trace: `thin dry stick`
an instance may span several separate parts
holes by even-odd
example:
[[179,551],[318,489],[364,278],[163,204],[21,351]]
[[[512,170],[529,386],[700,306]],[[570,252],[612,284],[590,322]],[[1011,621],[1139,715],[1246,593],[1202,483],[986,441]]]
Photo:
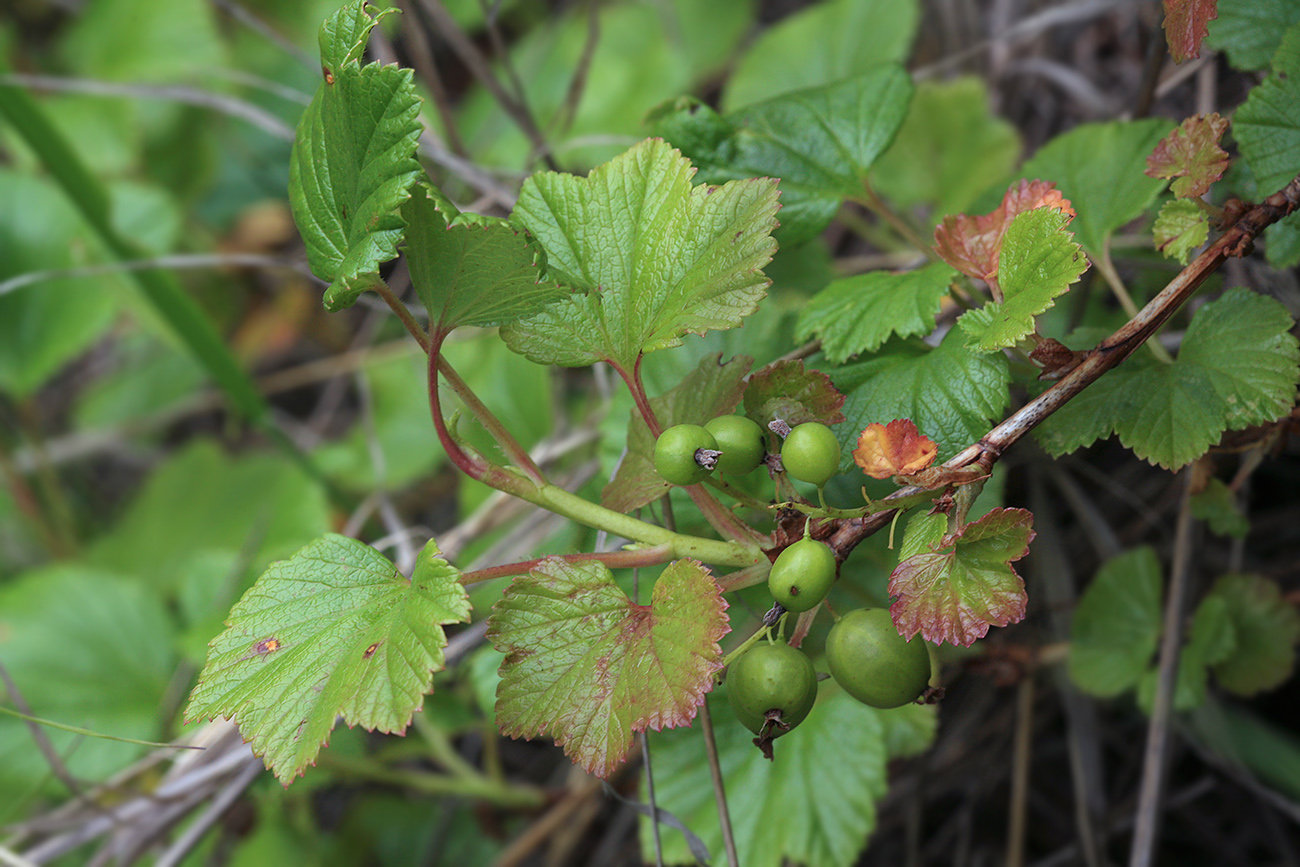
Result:
[[411,62],[417,74],[429,90],[446,136],[448,146],[455,155],[468,158],[468,151],[459,133],[453,108],[433,56],[433,50],[422,22],[410,0],[397,0],[397,4],[410,19],[409,24],[403,27],[403,34],[411,40]]
[[738,859],[734,835],[730,818],[723,776],[707,698],[701,705],[700,716],[704,737],[706,750],[727,860],[730,867],[738,867]]
[[588,20],[587,35],[582,55],[572,77],[562,105],[556,116],[554,130],[559,135],[567,134],[577,114],[577,109],[586,86],[591,65],[600,37],[599,12],[596,0],[587,0]]
[[1030,671],[1019,684],[1010,801],[1010,813],[1008,827],[1007,867],[1022,867],[1024,860],[1025,835],[1027,824],[1029,777],[1033,736],[1033,710],[1035,694],[1034,674]]
[[[59,779],[73,796],[79,799],[85,797],[82,788],[70,772],[40,724],[29,720],[25,721],[33,741],[46,761],[55,777]],[[33,711],[2,662],[0,662],[0,680],[3,684],[10,700],[18,711],[28,716],[33,716]]]
[[1177,522],[1168,600],[1165,611],[1156,694],[1149,724],[1129,867],[1148,867],[1155,863],[1156,842],[1159,832],[1170,740],[1170,731],[1183,633],[1183,624],[1191,580],[1192,535],[1191,494],[1192,472],[1183,469],[1183,493]]
[[[1264,229],[1300,209],[1300,175],[1281,190],[1249,209],[1214,243],[1205,250],[1127,323],[1083,357],[1082,361],[1051,388],[1010,416],[981,439],[945,463],[944,468],[957,469],[978,465],[988,470],[1008,448],[1106,372],[1120,363],[1157,332],[1206,279],[1229,258],[1244,256]],[[842,559],[864,539],[890,523],[896,511],[886,510],[858,518],[840,520],[828,542]],[[908,486],[885,498],[885,502],[893,502],[920,492],[919,488]]]
[[605,782],[593,776],[582,788],[563,799],[511,843],[498,857],[493,863],[492,867],[516,867],[536,848],[565,823],[584,804],[600,790]]
[[643,729],[638,735],[640,742],[642,758],[645,772],[647,799],[650,808],[656,867],[663,867],[663,857],[661,835],[659,824],[659,811],[655,794],[648,738]]
[[552,170],[558,169],[540,130],[526,105],[518,101],[506,91],[492,70],[487,60],[456,22],[439,0],[421,0],[423,6],[438,31],[469,70],[481,83],[527,136],[534,147]]

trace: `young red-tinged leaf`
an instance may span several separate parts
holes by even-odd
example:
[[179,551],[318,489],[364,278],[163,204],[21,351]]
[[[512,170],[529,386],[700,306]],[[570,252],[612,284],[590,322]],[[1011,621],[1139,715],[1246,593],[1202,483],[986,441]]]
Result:
[[777,185],[771,178],[751,178],[714,186],[692,186],[693,166],[663,140],[648,139],[582,177],[552,172],[535,173],[524,184],[514,216],[547,251],[549,276],[577,291],[539,313],[505,326],[500,333],[512,349],[539,363],[580,367],[603,359],[628,372],[642,353],[680,345],[683,334],[733,328],[757,308],[769,282],[761,270],[775,252]]
[[852,453],[854,461],[868,475],[877,479],[884,479],[896,475],[906,475],[915,473],[931,465],[937,456],[937,445],[919,432],[911,419],[896,419],[885,425],[874,423],[867,426],[859,436],[857,446]]
[[1005,232],[1013,219],[1019,214],[1038,208],[1052,208],[1073,217],[1075,213],[1071,205],[1050,182],[1038,180],[1021,180],[1008,188],[999,207],[989,214],[980,216],[956,215],[947,216],[935,230],[935,250],[943,260],[968,276],[991,282],[996,280],[999,268],[999,258]]
[[637,605],[622,592],[602,562],[572,564],[553,556],[513,582],[490,616],[488,635],[497,649],[506,654],[497,694],[496,717],[502,733],[514,738],[550,735],[586,771],[606,778],[623,761],[632,745],[634,732],[688,725],[710,688],[712,675],[721,667],[722,656],[718,641],[728,630],[725,603],[708,570],[694,560],[676,560],[658,577],[649,606]]
[[385,732],[403,731],[431,688],[433,673],[443,668],[444,624],[467,621],[471,609],[456,570],[439,557],[432,541],[409,581],[382,555],[363,543],[332,533],[300,550],[290,560],[274,562],[232,609],[226,630],[211,643],[208,659],[186,709],[187,721],[223,716],[234,719],[244,737],[285,785],[314,761],[340,714],[348,724]]
[[1053,306],[1055,298],[1067,291],[1089,265],[1081,248],[1064,228],[1070,217],[1059,210],[1039,208],[1017,215],[1011,222],[1004,235],[998,269],[1002,300],[965,313],[958,322],[969,339],[968,345],[980,351],[992,351],[1010,346],[1035,330],[1035,316]]
[[1079,600],[1072,619],[1069,664],[1069,675],[1081,689],[1095,696],[1112,697],[1136,686],[1148,668],[1161,634],[1162,582],[1160,565],[1152,548],[1143,546],[1128,551],[1106,562],[1097,573]]
[[829,360],[838,364],[857,354],[877,350],[893,333],[903,337],[929,334],[934,328],[936,315],[955,275],[952,268],[944,263],[933,263],[914,271],[903,273],[875,271],[837,280],[814,296],[802,313],[796,326],[796,340],[806,340],[816,336],[822,340],[822,351]]
[[750,378],[744,393],[745,414],[765,427],[772,419],[781,418],[793,427],[806,422],[818,422],[828,425],[835,425],[846,419],[841,410],[846,398],[834,386],[828,376],[816,370],[805,370],[802,360],[776,362],[761,369]]
[[431,333],[444,336],[459,325],[494,326],[534,312],[568,294],[567,290],[539,278],[544,256],[539,246],[518,227],[498,218],[460,212],[439,190],[427,185],[417,184],[401,211],[408,224],[406,254],[413,287],[428,312]]
[[1189,117],[1162,139],[1148,158],[1145,174],[1154,178],[1173,179],[1172,192],[1180,198],[1198,198],[1207,192],[1211,184],[1221,178],[1229,163],[1228,154],[1218,145],[1229,121],[1216,113]]
[[[716,417],[730,413],[737,405],[745,388],[744,378],[750,370],[752,359],[739,355],[723,363],[720,352],[702,358],[698,367],[684,378],[675,388],[649,401],[663,429],[685,423],[702,425]],[[655,471],[653,461],[655,440],[638,411],[634,408],[630,413],[626,453],[615,476],[601,493],[602,506],[627,514],[663,496],[672,486]]]
[[379,284],[379,265],[395,257],[404,226],[399,210],[422,171],[415,155],[420,133],[419,104],[411,70],[375,63],[360,65],[369,32],[390,9],[370,18],[371,6],[356,4],[342,8],[320,27],[323,81],[298,124],[290,165],[289,192],[295,220],[305,243],[312,272],[331,283],[323,298],[329,310],[346,309],[362,292]]
[[1199,56],[1200,46],[1207,34],[1209,21],[1217,17],[1217,0],[1163,0],[1164,12],[1164,27],[1170,54],[1176,64]]
[[1185,265],[1189,261],[1191,253],[1207,241],[1209,228],[1208,216],[1198,200],[1190,199],[1180,199],[1167,202],[1162,208],[1153,227],[1153,238],[1157,249],[1167,257],[1175,259]]
[[1031,527],[1032,515],[1023,509],[995,509],[949,538],[943,548],[929,553],[917,554],[900,563],[889,579],[888,594],[898,597],[889,610],[901,635],[910,639],[918,633],[931,642],[967,646],[986,635],[990,626],[1005,626],[1023,619],[1027,601],[1023,580],[1010,564],[1024,556],[1034,535]]
[[1237,639],[1233,652],[1212,667],[1223,688],[1239,695],[1247,696],[1276,688],[1289,679],[1294,669],[1296,644],[1300,641],[1300,615],[1293,604],[1284,598],[1277,583],[1261,576],[1245,574],[1230,574],[1219,578],[1208,597],[1223,600]]

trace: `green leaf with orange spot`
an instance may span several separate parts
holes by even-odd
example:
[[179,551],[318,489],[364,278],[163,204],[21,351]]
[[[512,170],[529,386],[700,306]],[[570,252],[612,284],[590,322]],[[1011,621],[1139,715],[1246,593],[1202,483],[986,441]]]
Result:
[[363,543],[332,533],[299,550],[290,560],[274,562],[232,609],[226,630],[211,642],[209,656],[185,711],[188,720],[223,716],[233,718],[254,750],[286,785],[314,761],[340,714],[348,724],[385,732],[403,731],[431,688],[433,673],[443,668],[446,638],[441,624],[466,621],[471,610],[457,571],[440,558],[435,543],[429,542],[409,582],[383,555]]
[[324,296],[327,309],[338,310],[351,306],[362,292],[380,284],[379,265],[396,257],[405,224],[399,210],[422,171],[415,155],[421,128],[418,118],[420,104],[411,70],[375,63],[360,65],[369,32],[390,9],[371,18],[368,4],[354,4],[341,9],[321,26],[320,38],[323,80],[298,124],[290,164],[289,193],[295,221],[304,240],[312,272],[331,283]]
[[658,577],[649,606],[637,605],[622,592],[606,565],[593,561],[573,564],[552,556],[513,582],[490,616],[488,635],[495,647],[506,655],[497,692],[496,717],[502,733],[515,738],[549,735],[586,771],[606,778],[624,760],[633,743],[633,732],[689,725],[711,685],[712,676],[721,666],[722,656],[718,641],[728,630],[726,604],[708,570],[692,559],[675,561]]

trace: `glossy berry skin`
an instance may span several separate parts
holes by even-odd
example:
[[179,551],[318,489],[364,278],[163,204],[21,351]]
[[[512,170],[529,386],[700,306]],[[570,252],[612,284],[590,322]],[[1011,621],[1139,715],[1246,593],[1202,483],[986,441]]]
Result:
[[722,454],[718,458],[716,469],[727,475],[742,475],[751,472],[762,462],[766,451],[766,443],[763,429],[755,422],[744,416],[726,415],[714,418],[704,426],[714,437]]
[[[792,729],[805,719],[815,703],[817,692],[816,674],[811,661],[802,651],[782,643],[758,643],[730,665],[727,675],[728,694],[733,710],[740,721],[755,734],[759,734],[770,710],[781,710],[781,722]],[[787,730],[774,726],[769,732],[774,737]]]
[[831,548],[822,542],[806,538],[795,542],[782,551],[773,564],[768,581],[769,590],[776,602],[789,611],[800,612],[810,610],[825,598],[833,583],[836,575],[836,560]]
[[793,428],[782,444],[781,455],[785,470],[793,478],[821,487],[838,472],[840,457],[840,446],[833,432],[825,425],[814,422],[800,424]]
[[927,687],[931,671],[928,651],[925,643],[919,636],[907,641],[899,634],[886,608],[852,610],[834,624],[827,638],[825,649],[832,677],[852,696],[865,704],[878,708],[895,708],[915,701]]
[[702,426],[691,424],[680,424],[664,430],[656,441],[654,452],[654,466],[659,475],[672,484],[685,486],[698,483],[710,474],[710,470],[698,464],[694,457],[698,449],[717,450],[717,443],[713,436]]

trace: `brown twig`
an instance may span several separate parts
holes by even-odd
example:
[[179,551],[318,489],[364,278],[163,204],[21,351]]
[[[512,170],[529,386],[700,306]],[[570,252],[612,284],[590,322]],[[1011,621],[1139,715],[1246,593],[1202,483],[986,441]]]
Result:
[[722,771],[707,698],[700,706],[700,718],[703,731],[706,751],[719,819],[728,865],[738,867],[739,863],[736,845],[728,807]]
[[434,60],[433,49],[420,17],[412,4],[412,0],[397,0],[397,4],[410,19],[410,24],[403,27],[403,34],[411,40],[410,59],[416,73],[430,91],[437,114],[441,120],[449,149],[459,157],[469,158],[468,150],[460,136],[451,102]]
[[[1179,274],[1126,324],[1084,356],[1083,360],[1052,387],[1011,415],[978,441],[945,463],[943,468],[958,469],[978,465],[987,471],[1008,448],[1104,374],[1124,360],[1153,335],[1228,258],[1244,256],[1264,229],[1300,209],[1300,176],[1296,176],[1285,188],[1245,211],[1222,235]],[[830,541],[839,556],[844,556],[858,543],[887,524],[895,513],[891,510],[859,518],[845,519],[838,523]],[[884,499],[888,504],[917,493],[918,489],[907,486]]]
[[558,169],[543,135],[527,106],[506,91],[488,63],[487,59],[450,14],[440,0],[421,0],[423,7],[442,36],[465,65],[509,115],[524,133],[550,169]]
[[1164,799],[1172,717],[1182,643],[1185,612],[1190,594],[1192,549],[1191,472],[1184,468],[1183,493],[1178,516],[1172,566],[1164,617],[1157,685],[1148,730],[1132,846],[1129,862],[1130,867],[1148,867],[1155,863],[1156,847]]
[[590,69],[600,37],[599,8],[597,0],[587,0],[588,21],[587,35],[582,54],[573,74],[562,105],[555,118],[555,132],[560,135],[567,134],[576,116],[578,107],[587,83]]

